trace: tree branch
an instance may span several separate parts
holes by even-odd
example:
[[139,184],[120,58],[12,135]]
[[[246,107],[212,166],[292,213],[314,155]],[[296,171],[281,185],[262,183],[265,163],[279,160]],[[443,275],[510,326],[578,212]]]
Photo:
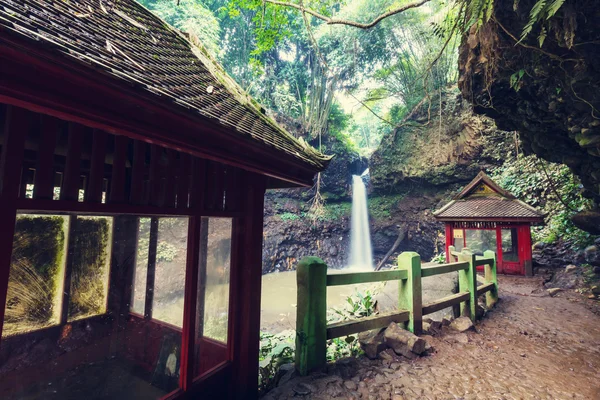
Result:
[[369,23],[363,23],[342,19],[328,17],[313,10],[305,8],[301,5],[285,1],[273,0],[263,0],[267,3],[280,6],[293,8],[309,14],[324,21],[327,25],[346,25],[362,29],[370,29],[386,18],[403,12],[413,8],[416,8],[432,0],[419,0],[393,9],[380,15]]

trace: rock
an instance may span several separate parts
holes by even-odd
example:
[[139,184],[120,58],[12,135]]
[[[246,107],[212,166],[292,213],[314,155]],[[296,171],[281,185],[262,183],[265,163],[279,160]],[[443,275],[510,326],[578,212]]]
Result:
[[385,343],[390,347],[398,354],[403,354],[405,349],[418,355],[422,354],[425,350],[426,342],[422,339],[410,332],[402,328],[395,323],[392,322],[384,332]]
[[548,294],[552,297],[553,297],[560,292],[564,290],[560,288],[549,288],[551,289],[547,289]]
[[597,296],[600,295],[600,286],[595,285],[591,287],[591,290],[593,294]]
[[348,380],[344,382],[344,386],[349,390],[354,391],[358,389],[356,382],[349,380]]
[[378,358],[382,360],[389,361],[394,361],[397,359],[398,359],[395,353],[392,349],[386,349],[378,354]]
[[588,246],[584,251],[585,258],[588,263],[595,266],[600,266],[600,246],[596,245],[591,245],[593,246]]
[[476,309],[476,313],[477,319],[479,319],[483,318],[486,312],[485,308],[482,305],[478,304],[477,303]]
[[473,323],[470,318],[466,317],[463,316],[456,319],[450,324],[450,328],[458,332],[466,332],[466,331],[474,329],[474,327]]
[[464,333],[460,333],[456,334],[450,335],[445,339],[449,342],[452,343],[457,343],[466,344],[470,341],[469,340],[468,336]]
[[447,316],[442,319],[442,326],[450,326],[451,322],[453,321],[453,317]]
[[600,275],[600,266],[595,266],[592,271],[593,271],[594,274]]
[[546,243],[539,241],[540,242],[536,242],[533,246],[533,250],[542,250],[546,247]]
[[295,364],[290,363],[280,366],[278,373],[278,377],[275,379],[277,387],[284,385],[296,376]]
[[577,268],[578,267],[572,264],[565,266],[565,273],[569,273],[576,270]]
[[311,393],[315,393],[317,392],[316,388],[312,385],[307,383],[302,382],[293,387],[292,389],[296,395],[303,396],[310,395]]
[[588,211],[582,211],[572,216],[571,220],[575,226],[576,226],[580,229],[595,235],[600,235],[600,211],[594,210]]
[[443,326],[441,321],[437,321],[431,320],[427,322],[423,322],[423,331],[432,334],[436,334],[442,331],[442,326]]
[[361,347],[369,359],[376,359],[380,352],[386,349],[386,344],[384,340],[384,336],[383,329],[376,329],[369,331],[360,333],[358,336],[358,340]]

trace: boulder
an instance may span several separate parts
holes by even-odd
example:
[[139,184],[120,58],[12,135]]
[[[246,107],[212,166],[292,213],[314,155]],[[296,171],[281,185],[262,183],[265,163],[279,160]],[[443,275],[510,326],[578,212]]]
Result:
[[599,296],[600,294],[600,286],[599,286],[596,285],[591,287],[591,290],[594,295]]
[[580,229],[595,235],[600,235],[600,211],[594,210],[587,211],[582,211],[572,216],[571,219],[574,225]]
[[577,266],[572,264],[565,266],[565,273],[567,273],[574,272],[577,268]]
[[441,332],[443,326],[441,321],[430,320],[428,321],[424,321],[423,324],[423,331],[433,335],[438,333]]
[[547,289],[548,294],[552,297],[553,297],[560,292],[564,290],[560,288],[549,288],[551,289]]
[[420,355],[425,351],[426,343],[423,339],[404,329],[397,325],[396,323],[392,322],[385,331],[384,335],[385,343],[398,354],[406,355],[403,353],[410,352]]
[[386,349],[386,346],[383,333],[384,329],[377,329],[364,332],[360,333],[358,336],[358,340],[361,347],[365,353],[368,358],[372,359],[376,359],[379,353]]
[[473,323],[470,318],[463,316],[456,319],[450,324],[450,328],[458,332],[466,332],[466,331],[474,329],[474,327]]

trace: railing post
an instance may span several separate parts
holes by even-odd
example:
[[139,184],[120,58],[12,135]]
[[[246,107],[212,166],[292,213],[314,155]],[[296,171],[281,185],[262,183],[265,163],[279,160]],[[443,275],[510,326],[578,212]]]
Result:
[[415,252],[402,252],[398,258],[398,265],[399,269],[407,271],[407,280],[399,280],[399,308],[410,311],[410,318],[407,324],[406,328],[415,334],[420,334],[422,331],[422,297],[421,274],[421,260],[419,255]]
[[474,323],[476,321],[477,289],[476,266],[475,267],[476,256],[470,252],[467,248],[463,248],[459,257],[459,261],[469,263],[469,269],[459,271],[459,292],[469,292],[470,296],[468,302],[461,303],[461,315],[469,316]]
[[449,257],[447,262],[449,263],[456,262],[455,257],[453,254],[456,250],[457,249],[453,246],[450,246],[448,247]]
[[312,370],[326,364],[326,343],[327,337],[326,298],[327,265],[318,257],[304,257],[297,266],[297,311],[296,334],[296,369],[302,375],[306,375]]
[[494,288],[486,293],[486,304],[487,308],[491,308],[498,300],[498,291],[497,268],[496,253],[490,250],[484,251],[484,258],[494,260],[485,266],[485,283],[494,283]]

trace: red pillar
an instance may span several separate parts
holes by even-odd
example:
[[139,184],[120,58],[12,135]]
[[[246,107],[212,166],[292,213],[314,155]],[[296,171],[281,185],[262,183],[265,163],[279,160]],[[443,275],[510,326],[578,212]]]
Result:
[[451,224],[447,222],[445,225],[445,247],[446,259],[446,263],[452,262],[452,259],[451,259],[449,247],[453,245],[453,232]]

